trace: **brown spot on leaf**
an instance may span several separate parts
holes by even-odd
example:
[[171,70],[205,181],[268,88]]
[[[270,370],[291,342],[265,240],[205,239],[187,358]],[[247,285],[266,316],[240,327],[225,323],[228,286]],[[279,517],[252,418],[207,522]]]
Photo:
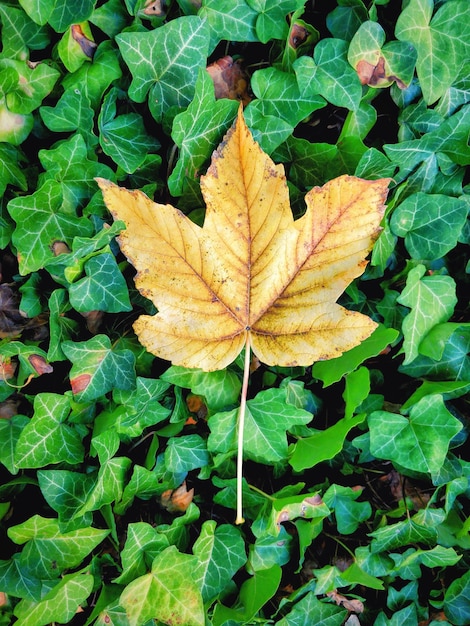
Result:
[[86,36],[83,31],[81,25],[77,24],[71,25],[71,31],[72,37],[79,45],[85,55],[91,59],[93,58],[97,45],[97,44]]
[[406,88],[406,84],[397,77],[393,75],[386,75],[385,66],[385,60],[383,56],[381,56],[378,62],[375,66],[365,60],[362,60],[357,63],[356,70],[362,85],[368,85],[374,87],[386,86],[391,82],[395,81],[400,89]]
[[91,374],[82,374],[70,380],[71,385],[73,394],[77,394],[85,390],[88,386],[90,382],[91,378]]

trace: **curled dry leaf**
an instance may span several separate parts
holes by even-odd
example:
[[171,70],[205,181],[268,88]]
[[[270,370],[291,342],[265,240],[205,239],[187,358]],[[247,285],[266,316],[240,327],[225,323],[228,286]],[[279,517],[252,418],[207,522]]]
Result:
[[152,300],[158,309],[158,314],[140,316],[133,326],[141,342],[150,352],[177,365],[211,371],[227,367],[247,345],[263,364],[284,366],[309,365],[318,360],[336,357],[365,340],[377,326],[365,315],[345,309],[335,302],[352,280],[362,274],[366,266],[365,259],[379,233],[389,179],[369,181],[350,176],[341,176],[320,188],[314,187],[306,196],[307,211],[299,220],[293,219],[283,166],[274,164],[253,139],[245,123],[240,106],[238,118],[215,153],[207,173],[200,181],[207,208],[204,224],[201,228],[172,206],[154,203],[140,191],[130,191],[98,178],[106,203],[114,218],[125,221],[127,227],[119,237],[120,247],[137,270],[136,285],[143,295]]
[[166,14],[166,7],[165,9],[166,2],[163,0],[147,0],[147,1],[143,10],[143,14],[149,16],[164,17]]
[[356,599],[349,599],[335,591],[332,591],[325,594],[330,598],[339,606],[341,606],[347,610],[354,613],[362,613],[364,610],[364,605],[360,600]]
[[214,84],[215,94],[216,99],[226,98],[241,101],[245,106],[250,102],[251,98],[248,92],[248,86],[249,82],[248,77],[242,68],[240,60],[235,60],[230,56],[225,56],[211,64],[206,68],[212,79]]
[[52,365],[47,362],[41,355],[32,354],[28,358],[28,360],[38,375],[52,373],[53,369]]
[[18,308],[18,299],[16,294],[8,284],[0,284],[0,339],[19,335],[28,321],[20,312]]
[[18,412],[19,401],[15,399],[10,398],[0,403],[0,419],[10,419],[15,416]]
[[186,511],[193,499],[194,495],[194,487],[187,491],[186,482],[184,481],[176,490],[167,490],[160,495],[160,504],[170,513],[182,513]]

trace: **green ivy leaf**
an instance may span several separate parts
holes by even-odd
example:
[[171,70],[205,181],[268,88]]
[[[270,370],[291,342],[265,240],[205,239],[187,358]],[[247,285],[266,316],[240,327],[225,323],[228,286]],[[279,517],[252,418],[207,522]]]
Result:
[[25,11],[34,22],[41,25],[49,23],[52,28],[58,32],[63,32],[70,26],[87,20],[92,14],[96,0],[79,0],[72,5],[68,4],[64,6],[61,0],[22,0],[21,5]]
[[86,556],[107,537],[110,531],[97,529],[91,527],[79,529],[62,534],[57,520],[45,518],[38,515],[34,515],[21,524],[10,527],[8,534],[11,540],[19,545],[26,544],[20,554],[19,563],[35,577],[48,580],[52,580],[58,578],[64,570],[73,568],[79,565]]
[[369,338],[356,347],[337,358],[322,362],[315,363],[312,369],[313,377],[322,381],[325,387],[337,382],[345,375],[353,371],[364,361],[369,358],[379,355],[388,345],[393,343],[397,338],[399,334],[396,330],[379,325]]
[[72,335],[78,330],[78,322],[66,316],[66,313],[72,309],[68,301],[67,293],[65,289],[57,289],[52,292],[48,304],[49,312],[50,338],[47,359],[52,362],[65,360],[66,358],[61,346],[63,341],[70,340]]
[[[312,420],[312,414],[285,402],[285,390],[279,389],[269,389],[258,393],[254,399],[248,400],[245,419],[244,438],[244,457],[262,463],[274,463],[285,460],[288,456],[286,431],[298,424],[305,424]],[[218,413],[210,418],[209,425],[211,432],[208,441],[208,451],[226,453],[235,451],[237,447],[237,424],[238,408],[226,412]]]
[[421,192],[412,195],[405,199],[393,212],[390,223],[391,230],[394,234],[405,238],[405,245],[412,258],[419,259],[435,260],[444,256],[457,245],[457,242],[467,218],[468,208],[466,202],[457,198],[436,194],[426,194]]
[[34,68],[27,64],[26,61],[4,58],[0,58],[0,71],[5,69],[14,71],[16,78],[16,84],[12,83],[10,89],[6,90],[6,103],[10,112],[24,115],[29,114],[39,107],[42,101],[52,90],[60,75],[58,70],[44,63],[37,64]]
[[107,505],[121,500],[123,492],[125,478],[132,462],[126,457],[114,457],[101,464],[97,474],[94,486],[87,495],[85,503],[76,511],[75,518],[80,517],[91,511],[98,510]]
[[358,502],[355,500],[361,495],[362,491],[334,484],[330,486],[323,496],[323,501],[329,508],[334,510],[338,532],[342,534],[351,534],[356,531],[360,523],[368,519],[372,513],[372,509],[370,503],[366,501]]
[[93,486],[93,479],[91,475],[67,470],[40,470],[37,474],[39,485],[43,496],[50,507],[58,513],[59,528],[62,533],[90,526],[93,522],[91,512],[81,517],[76,516],[78,509],[82,507],[86,501],[90,490]]
[[173,121],[172,134],[173,139],[180,150],[178,161],[168,180],[169,192],[174,196],[183,195],[186,177],[195,180],[199,178],[202,166],[206,163],[212,152],[234,120],[238,106],[237,101],[225,99],[216,100],[212,80],[205,69],[200,69],[195,87],[194,99],[188,107],[185,112],[178,114]]
[[82,90],[74,88],[68,88],[64,92],[54,107],[48,106],[40,106],[39,111],[40,115],[45,125],[53,132],[70,132],[79,131],[84,137],[90,147],[96,146],[97,139],[93,132],[94,122],[94,113],[90,105],[89,99]]
[[120,412],[118,416],[111,417],[112,427],[118,433],[127,437],[139,437],[146,428],[156,425],[167,418],[170,414],[170,410],[159,403],[163,397],[170,384],[158,379],[149,379],[138,376],[136,380],[136,388],[133,390],[120,390],[116,389],[113,393],[113,399],[120,404],[124,410]]
[[303,0],[246,0],[247,5],[259,14],[257,18],[255,27],[257,36],[262,43],[266,43],[272,39],[286,39],[288,32],[288,25],[286,19],[287,14],[302,8],[304,4]]
[[330,603],[326,603],[317,598],[316,593],[311,591],[302,597],[294,605],[287,615],[275,623],[278,626],[303,626],[306,615],[314,615],[317,623],[327,626],[341,626],[344,622],[347,613],[345,609]]
[[296,60],[293,67],[296,73],[298,85],[302,88],[304,94],[308,94],[313,98],[319,94],[331,103],[355,111],[359,106],[362,95],[362,88],[356,72],[347,61],[347,43],[341,39],[323,39],[315,46],[314,57],[303,56]]
[[108,336],[100,334],[85,342],[75,342],[67,341],[62,344],[62,348],[66,356],[73,364],[70,373],[70,379],[75,398],[82,403],[98,398],[114,388],[129,390],[135,388],[136,383],[134,370],[135,358],[132,352],[127,349],[114,349]]
[[396,23],[395,34],[398,40],[412,43],[416,49],[418,54],[416,67],[424,99],[428,105],[433,104],[451,85],[456,78],[460,69],[462,59],[468,58],[470,54],[470,48],[465,26],[470,19],[470,6],[466,0],[451,0],[440,7],[432,17],[434,3],[427,0],[412,0],[400,14]]
[[35,468],[62,462],[73,464],[83,462],[84,450],[79,433],[66,423],[68,417],[70,413],[70,400],[67,396],[51,393],[40,393],[35,396],[34,403],[34,414],[28,424],[24,427],[16,445],[15,456],[15,465],[20,468]]
[[244,542],[239,530],[232,525],[224,524],[217,526],[215,521],[210,520],[205,522],[202,526],[200,534],[193,547],[193,554],[198,557],[198,562],[193,571],[194,580],[201,592],[202,598],[204,603],[212,602],[225,590],[234,575],[246,562]]
[[345,2],[341,1],[335,9],[327,15],[327,27],[334,37],[350,41],[361,25],[361,23],[369,19],[368,11],[362,0],[348,0]]
[[165,465],[170,471],[175,473],[186,472],[206,466],[209,460],[206,442],[201,436],[195,434],[193,435],[186,435],[170,438],[167,444],[164,455]]
[[461,422],[452,416],[446,408],[441,396],[435,395],[425,397],[412,406],[409,417],[384,411],[375,411],[369,416],[368,421],[370,432],[370,445],[372,454],[378,458],[386,458],[410,470],[423,473],[435,474],[439,471],[445,459],[451,439],[463,428]]
[[[400,366],[400,370],[408,375],[416,378],[423,377],[428,377],[432,379],[451,381],[470,381],[470,357],[468,356],[470,351],[470,329],[466,327],[459,327],[448,339],[442,353],[442,355],[438,361],[433,358],[428,356],[420,355],[410,364]],[[432,354],[437,347],[429,343],[433,339],[434,329],[422,341],[424,353]]]
[[130,626],[140,626],[153,619],[166,623],[171,621],[189,626],[204,626],[205,621],[202,597],[192,573],[197,562],[196,557],[180,553],[173,544],[161,552],[154,559],[151,572],[135,579],[125,588],[120,597],[120,603],[125,609]]
[[24,275],[42,268],[46,265],[48,261],[54,259],[53,244],[57,242],[64,242],[71,245],[72,238],[77,235],[86,236],[92,233],[92,225],[88,220],[62,210],[63,197],[61,184],[52,180],[48,180],[35,192],[28,196],[20,196],[10,201],[7,208],[17,225],[12,237],[14,243],[18,250],[19,258],[20,273]]
[[97,47],[93,58],[93,62],[82,65],[76,72],[65,75],[62,81],[62,85],[65,90],[78,90],[83,94],[83,98],[88,98],[92,109],[95,110],[99,107],[103,94],[112,82],[118,80],[122,74],[115,45],[113,42],[105,40]]
[[420,544],[429,545],[436,543],[437,539],[437,530],[435,526],[423,524],[421,519],[416,515],[409,519],[382,527],[370,533],[373,538],[371,544],[371,549],[372,553],[383,552],[389,552],[407,545],[416,543]]
[[457,626],[465,626],[468,622],[468,617],[470,610],[470,572],[466,572],[459,578],[451,582],[445,593],[443,610],[446,616],[451,622]]
[[113,582],[125,585],[146,574],[151,566],[153,561],[162,551],[168,547],[168,541],[166,537],[157,531],[158,530],[149,524],[144,522],[136,522],[128,524],[126,541],[121,553],[122,573]]
[[406,286],[397,300],[401,304],[410,308],[411,312],[403,320],[402,328],[404,337],[403,350],[406,355],[403,365],[408,365],[418,356],[420,343],[431,329],[440,322],[447,321],[452,314],[457,300],[455,293],[455,283],[452,277],[443,275],[425,275],[427,269],[421,264],[411,269],[407,277]]
[[127,113],[120,115],[116,115],[118,93],[118,89],[112,89],[104,99],[98,119],[98,123],[100,135],[100,144],[104,152],[113,159],[118,166],[128,173],[134,173],[143,163],[148,153],[157,150],[161,144],[147,133],[142,116],[136,113]]
[[58,584],[42,597],[39,602],[27,600],[22,600],[15,608],[14,614],[17,618],[15,623],[19,626],[45,626],[53,622],[68,623],[74,616],[79,608],[85,601],[92,591],[94,583],[94,577],[88,573],[75,573],[65,575]]
[[161,379],[162,380],[180,387],[186,388],[191,390],[193,394],[200,395],[205,398],[210,411],[214,412],[234,404],[238,403],[241,387],[241,382],[239,376],[233,371],[228,369],[211,372],[205,372],[201,370],[184,368],[180,366],[171,366],[162,374]]
[[251,87],[256,97],[247,107],[247,111],[254,109],[264,116],[274,116],[282,119],[294,127],[316,110],[326,105],[322,96],[309,94],[305,88],[300,88],[295,75],[271,67],[254,72],[251,81]]
[[301,471],[305,469],[310,468],[324,461],[330,460],[340,453],[343,448],[345,439],[350,431],[364,421],[366,414],[360,414],[349,419],[342,419],[332,426],[322,431],[318,431],[314,434],[305,438],[299,438],[296,443],[292,445],[289,463],[295,471]]
[[19,470],[15,463],[15,448],[22,431],[29,422],[29,418],[24,415],[18,414],[9,419],[4,419],[0,420],[0,459],[5,468],[13,475],[17,474]]
[[216,605],[213,617],[213,622],[214,626],[221,626],[227,623],[249,623],[258,612],[274,595],[278,589],[281,579],[282,571],[280,566],[276,564],[266,569],[255,571],[252,577],[242,583],[240,590],[239,599],[240,608],[230,608],[220,603]]
[[[63,212],[72,213],[93,195],[96,191],[95,177],[113,178],[114,174],[108,166],[88,158],[87,146],[82,134],[75,134],[69,139],[61,143],[56,147],[49,150],[39,150],[39,160],[46,171],[40,177],[40,182],[45,185],[51,179],[60,183],[63,195]],[[85,236],[90,233],[77,232],[77,236]]]
[[69,291],[70,303],[75,310],[84,313],[96,310],[112,313],[123,311],[128,311],[132,309],[126,282],[116,262],[114,255],[109,252],[105,252],[96,256],[91,257],[83,266],[87,276],[70,285]]
[[256,24],[258,17],[258,12],[251,8],[245,0],[205,0],[204,4],[198,12],[199,17],[207,21],[210,28],[210,46],[208,51],[210,54],[221,40],[238,41],[250,41],[255,42],[259,40],[256,31]]
[[116,37],[122,56],[129,67],[133,77],[128,94],[135,102],[143,102],[148,95],[150,110],[156,121],[161,121],[164,114],[173,106],[180,108],[187,106],[193,97],[198,68],[205,66],[209,43],[207,23],[194,15],[175,19],[161,27],[149,32],[122,33]]
[[45,48],[49,43],[50,37],[46,28],[38,27],[25,13],[22,9],[6,5],[0,5],[0,16],[2,24],[2,55],[5,57],[18,59],[25,58],[29,55],[29,50],[40,50]]

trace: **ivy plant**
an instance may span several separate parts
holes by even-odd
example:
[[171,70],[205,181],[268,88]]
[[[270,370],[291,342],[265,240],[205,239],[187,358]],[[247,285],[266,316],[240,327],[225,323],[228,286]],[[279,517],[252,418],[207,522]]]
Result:
[[[81,0],[6,1],[0,10],[0,625],[39,626],[53,623],[102,626],[305,624],[384,626],[448,623],[458,626],[470,625],[470,461],[468,450],[470,372],[469,249],[470,80],[467,0],[339,0],[323,5],[294,0]],[[251,134],[271,160],[284,167],[294,219],[306,213],[304,198],[310,190],[344,174],[372,181],[391,178],[385,214],[365,271],[350,284],[337,303],[371,318],[377,327],[367,339],[336,358],[293,367],[251,363],[242,489],[245,523],[236,526],[236,419],[244,370],[243,355],[218,372],[174,365],[149,353],[139,342],[132,325],[141,316],[158,314],[154,304],[136,289],[135,272],[115,240],[126,224],[112,219],[95,178],[105,179],[130,190],[141,190],[158,204],[172,204],[198,225],[204,224],[205,205],[200,186],[214,152],[236,119],[240,103]]]

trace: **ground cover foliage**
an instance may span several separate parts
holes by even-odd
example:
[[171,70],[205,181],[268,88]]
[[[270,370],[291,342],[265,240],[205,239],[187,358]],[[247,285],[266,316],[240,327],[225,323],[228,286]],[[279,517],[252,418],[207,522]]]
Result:
[[[392,2],[351,0],[317,4],[295,0],[181,0],[166,5],[130,0],[24,1],[1,3],[0,106],[0,624],[37,625],[54,623],[135,625],[178,624],[376,625],[470,623],[468,401],[470,366],[468,181],[470,106],[468,21],[470,6],[466,0]],[[244,525],[235,525],[235,431],[244,359],[212,373],[172,365],[145,352],[131,328],[137,316],[156,310],[134,287],[134,271],[115,242],[123,224],[112,220],[94,178],[104,178],[176,206],[200,225],[205,217],[199,178],[236,116],[240,100],[252,135],[276,163],[284,163],[294,217],[303,215],[305,192],[344,173],[368,179],[392,178],[385,217],[366,272],[348,288],[339,303],[369,316],[380,325],[370,338],[338,358],[304,367],[286,368],[253,363],[245,428]]]

